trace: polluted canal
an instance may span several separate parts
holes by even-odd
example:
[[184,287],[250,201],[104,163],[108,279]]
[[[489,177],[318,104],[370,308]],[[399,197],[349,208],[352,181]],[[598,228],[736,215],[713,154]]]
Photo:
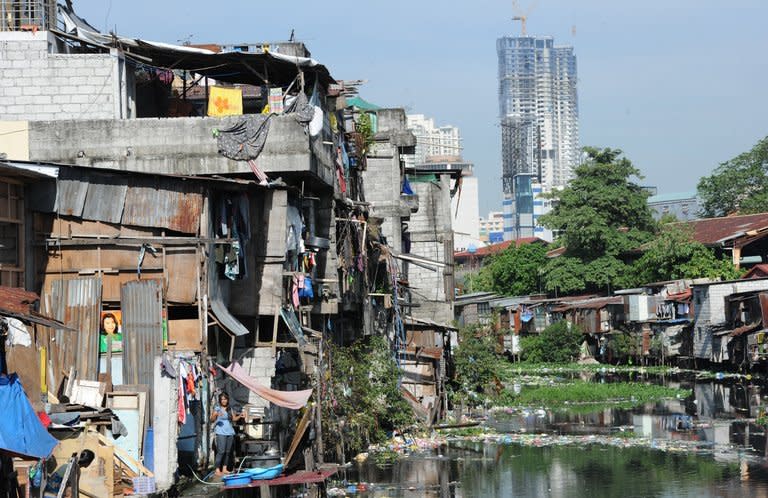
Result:
[[633,386],[663,385],[678,395],[644,403],[580,403],[566,402],[552,406],[530,406],[491,407],[473,415],[480,425],[439,431],[429,438],[401,436],[376,451],[361,455],[337,476],[341,479],[329,488],[329,496],[407,497],[556,496],[699,496],[768,496],[768,465],[764,414],[768,393],[766,381],[738,375],[707,375],[678,371],[658,376],[641,372],[621,373],[606,369],[583,372],[561,372],[545,370],[534,375],[520,375],[507,388],[518,394],[544,386],[556,387],[573,384],[617,384]]

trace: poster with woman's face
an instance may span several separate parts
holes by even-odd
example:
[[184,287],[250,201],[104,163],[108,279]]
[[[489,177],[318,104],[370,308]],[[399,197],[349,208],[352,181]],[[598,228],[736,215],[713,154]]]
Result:
[[110,310],[101,312],[101,317],[99,334],[100,348],[100,353],[105,353],[109,349],[107,344],[111,343],[113,353],[122,351],[122,329],[121,325],[122,320],[121,311],[117,310]]
[[101,320],[100,333],[105,335],[120,334],[122,333],[121,320],[121,310],[110,310],[101,312]]

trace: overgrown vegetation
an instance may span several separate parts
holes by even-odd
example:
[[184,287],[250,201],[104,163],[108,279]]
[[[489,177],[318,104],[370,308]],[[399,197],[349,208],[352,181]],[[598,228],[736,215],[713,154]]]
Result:
[[[455,380],[457,388],[453,394],[454,402],[462,402],[470,404],[479,404],[484,398],[491,397],[498,393],[500,389],[499,378],[499,370],[505,359],[501,354],[498,333],[488,326],[477,325],[463,328],[459,332],[459,342],[454,357],[456,370],[455,375]],[[474,394],[480,395],[475,398]]]
[[349,347],[330,346],[330,374],[326,376],[325,392],[321,394],[325,449],[330,453],[336,451],[338,457],[353,454],[373,443],[379,443],[385,440],[388,432],[414,424],[415,420],[412,410],[400,393],[398,382],[400,372],[392,356],[385,337],[374,336],[357,341]]
[[360,153],[361,157],[366,155],[374,141],[374,133],[372,120],[368,112],[361,112],[356,116],[355,130],[362,136],[363,142],[363,149]]
[[702,244],[693,240],[692,228],[686,228],[686,225],[674,224],[663,225],[658,236],[644,247],[644,254],[634,263],[634,283],[638,285],[648,282],[708,277],[707,278],[728,280],[740,278],[741,272],[734,267],[731,261],[717,258],[712,249],[708,248]]
[[546,362],[555,363],[568,363],[578,359],[583,338],[582,331],[576,326],[572,326],[563,319],[547,327],[539,334],[523,337],[521,341],[521,356],[524,361],[538,363]]
[[594,404],[598,403],[613,404],[620,404],[624,407],[629,407],[666,398],[684,398],[691,395],[691,391],[650,384],[638,383],[607,383],[578,382],[574,383],[536,386],[527,386],[518,394],[507,392],[506,401],[511,405],[559,407],[571,404]]

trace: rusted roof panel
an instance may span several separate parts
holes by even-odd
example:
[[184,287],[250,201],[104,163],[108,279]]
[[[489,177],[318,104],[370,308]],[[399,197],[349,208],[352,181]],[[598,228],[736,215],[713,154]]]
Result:
[[104,175],[93,175],[90,180],[84,205],[82,217],[87,220],[94,220],[117,224],[121,222],[128,186],[125,181],[121,182],[118,179]]
[[200,216],[202,211],[203,197],[199,189],[181,184],[178,180],[166,179],[158,179],[151,183],[143,181],[128,189],[126,196],[125,205],[122,221],[124,225],[168,228],[178,232],[194,234],[198,231]]
[[563,304],[554,308],[553,311],[557,312],[561,312],[573,309],[600,309],[610,305],[619,305],[623,306],[623,296],[615,296],[613,297],[607,297],[591,299],[588,300]]
[[737,238],[754,236],[758,233],[768,229],[768,213],[760,213],[749,215],[724,217],[718,218],[711,218],[671,224],[673,226],[684,226],[693,228],[693,239],[705,245],[712,246],[719,245]]
[[464,259],[473,257],[478,258],[482,258],[486,256],[496,254],[506,249],[512,245],[516,247],[533,243],[540,243],[547,244],[546,241],[537,237],[524,237],[515,240],[511,240],[497,243],[478,248],[474,253],[467,251],[456,252],[454,255],[454,259]]
[[[160,280],[136,280],[124,284],[121,288],[121,305],[123,324],[123,383],[153,386],[153,371],[154,359],[162,353],[162,289]],[[148,406],[152,406],[151,400],[148,400]]]
[[0,286],[0,315],[16,318],[25,322],[32,323],[36,323],[48,327],[62,327],[64,324],[43,315],[34,310],[34,304],[40,299],[36,293],[27,291],[21,288]]
[[57,181],[56,202],[55,200],[54,209],[58,214],[68,216],[81,216],[82,214],[87,192],[88,183],[85,174],[79,170],[72,168],[62,168],[59,173],[59,177]]
[[55,329],[55,339],[52,345],[52,360],[54,364],[54,375],[58,383],[61,371],[68,371],[71,366],[75,366],[77,378],[83,380],[97,380],[98,373],[99,339],[99,327],[101,307],[101,295],[102,283],[100,277],[87,277],[67,280],[53,280],[51,288],[51,313],[57,319],[75,330]]

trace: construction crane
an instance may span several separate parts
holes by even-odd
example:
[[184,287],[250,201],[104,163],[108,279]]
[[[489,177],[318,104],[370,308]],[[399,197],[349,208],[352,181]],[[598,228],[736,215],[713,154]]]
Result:
[[521,21],[521,36],[527,36],[526,24],[528,17],[538,3],[538,0],[533,1],[525,11],[521,9],[517,1],[518,0],[512,0],[512,6],[514,11],[516,15],[511,19],[514,21]]

